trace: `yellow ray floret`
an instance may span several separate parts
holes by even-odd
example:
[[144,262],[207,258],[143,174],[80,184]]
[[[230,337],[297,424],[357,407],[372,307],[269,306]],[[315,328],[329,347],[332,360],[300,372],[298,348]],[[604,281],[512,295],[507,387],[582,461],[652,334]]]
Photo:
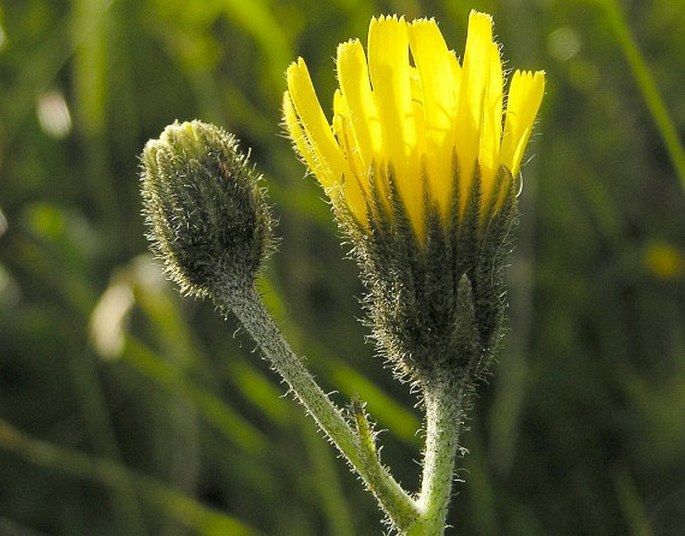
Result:
[[[367,54],[358,39],[339,44],[337,52],[337,75],[339,87],[334,96],[333,117],[329,122],[321,108],[304,61],[300,58],[288,68],[283,110],[286,127],[299,154],[331,198],[335,210],[345,209],[364,225],[368,225],[371,195],[380,196],[380,206],[392,220],[393,192],[398,195],[419,240],[423,242],[425,230],[426,200],[437,207],[445,223],[451,218],[461,218],[471,192],[473,177],[480,176],[482,204],[488,203],[495,190],[500,165],[506,167],[512,175],[517,175],[541,102],[545,85],[545,72],[515,72],[510,85],[506,110],[503,114],[504,82],[499,46],[493,39],[492,18],[488,15],[474,11],[470,14],[465,50],[461,64],[445,42],[434,19],[421,19],[409,22],[395,16],[372,18],[369,29]],[[455,164],[458,171],[460,208],[457,214],[451,212]]]
[[501,152],[501,163],[510,170],[514,176],[518,173],[524,152],[530,136],[536,116],[542,100],[545,84],[544,72],[540,71],[536,72],[522,71],[517,70],[514,74],[510,85]]

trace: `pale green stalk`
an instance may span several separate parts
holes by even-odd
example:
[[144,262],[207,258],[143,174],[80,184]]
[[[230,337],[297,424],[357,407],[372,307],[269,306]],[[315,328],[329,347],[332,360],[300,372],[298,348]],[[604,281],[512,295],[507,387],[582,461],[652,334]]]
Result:
[[414,524],[418,514],[415,503],[382,465],[374,449],[368,445],[366,441],[360,441],[359,435],[349,424],[340,411],[318,385],[305,366],[304,362],[293,353],[261,301],[254,287],[250,286],[239,290],[234,287],[230,289],[230,295],[225,296],[225,301],[261,349],[265,357],[286,382],[299,401],[302,403],[319,426],[363,479],[370,491],[374,494],[392,523],[401,530]]
[[459,448],[459,436],[464,415],[464,394],[462,389],[450,383],[427,387],[424,391],[424,403],[426,414],[426,441],[424,455],[421,493],[417,502],[420,510],[420,520],[407,532],[407,536],[438,536],[444,533],[447,514],[452,492],[456,455]]

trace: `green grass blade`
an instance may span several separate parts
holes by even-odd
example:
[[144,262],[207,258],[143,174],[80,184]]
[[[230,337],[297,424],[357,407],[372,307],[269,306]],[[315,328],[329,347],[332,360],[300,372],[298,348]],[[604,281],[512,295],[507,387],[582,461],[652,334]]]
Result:
[[31,463],[50,468],[75,477],[97,482],[123,492],[131,482],[142,499],[161,512],[201,535],[230,534],[236,536],[251,536],[259,533],[241,521],[218,511],[205,506],[193,498],[165,485],[154,479],[134,472],[110,460],[91,457],[81,453],[63,448],[54,444],[33,438],[18,430],[0,418],[0,447],[15,454]]
[[604,7],[608,21],[628,62],[635,79],[657,128],[662,138],[682,186],[685,191],[685,152],[676,127],[672,120],[652,74],[645,59],[632,36],[618,4],[615,0],[601,0],[600,4]]

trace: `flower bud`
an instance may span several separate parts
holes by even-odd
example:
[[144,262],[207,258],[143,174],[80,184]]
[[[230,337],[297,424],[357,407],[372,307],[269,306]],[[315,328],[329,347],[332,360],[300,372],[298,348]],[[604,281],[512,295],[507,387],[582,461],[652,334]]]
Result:
[[249,164],[247,156],[240,152],[236,138],[219,127],[195,120],[167,126],[159,139],[148,141],[142,154],[141,190],[144,203],[144,215],[149,228],[148,236],[154,252],[163,260],[168,276],[180,286],[183,293],[201,297],[210,296],[218,302],[230,301],[231,296],[253,284],[261,264],[271,249],[271,218],[264,191],[258,184],[261,178]]

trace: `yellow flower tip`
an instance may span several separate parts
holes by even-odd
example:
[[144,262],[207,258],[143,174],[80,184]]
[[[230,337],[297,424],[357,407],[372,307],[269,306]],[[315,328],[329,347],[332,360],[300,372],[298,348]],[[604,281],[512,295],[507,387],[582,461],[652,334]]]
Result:
[[411,21],[410,26],[414,27],[427,26],[438,26],[438,24],[434,17],[420,17],[422,18],[415,19]]
[[385,14],[377,17],[372,17],[371,24],[386,23],[395,23],[400,22],[404,23],[405,21],[404,16],[399,16],[396,14]]
[[358,38],[354,38],[338,44],[336,51],[336,61],[339,61],[340,57],[344,54],[351,48],[358,46],[360,46],[360,42]]
[[470,11],[467,29],[468,34],[475,32],[477,33],[482,32],[486,35],[490,36],[489,40],[492,40],[493,19],[491,15],[473,9]]
[[510,84],[501,153],[501,162],[514,176],[518,174],[528,141],[532,132],[533,126],[543,98],[546,80],[544,71],[526,71],[516,70]]
[[298,57],[295,61],[291,62],[286,71],[286,79],[289,87],[291,86],[292,82],[302,71],[306,71],[308,74],[308,70],[305,62],[302,57]]
[[[439,208],[445,223],[463,216],[472,188],[473,170],[479,165],[484,206],[496,188],[497,168],[504,166],[515,176],[518,172],[545,90],[545,71],[514,71],[506,98],[500,49],[493,37],[493,20],[490,15],[473,10],[469,16],[466,44],[462,63],[447,45],[434,18],[422,18],[408,22],[398,15],[383,15],[371,18],[366,52],[358,39],[347,40],[337,46],[336,69],[339,86],[333,100],[333,119],[329,121],[322,110],[304,60],[300,57],[288,67],[286,75],[288,90],[284,96],[283,112],[285,125],[297,151],[330,196],[332,188],[345,194],[339,199],[359,221],[367,221],[366,207],[369,202],[383,207],[392,220],[391,189],[387,174],[378,171],[392,169],[394,183],[419,241],[425,240],[425,218],[424,193],[428,193]],[[459,164],[460,209],[458,215],[450,215],[450,200],[454,186],[453,159],[455,153]]]

